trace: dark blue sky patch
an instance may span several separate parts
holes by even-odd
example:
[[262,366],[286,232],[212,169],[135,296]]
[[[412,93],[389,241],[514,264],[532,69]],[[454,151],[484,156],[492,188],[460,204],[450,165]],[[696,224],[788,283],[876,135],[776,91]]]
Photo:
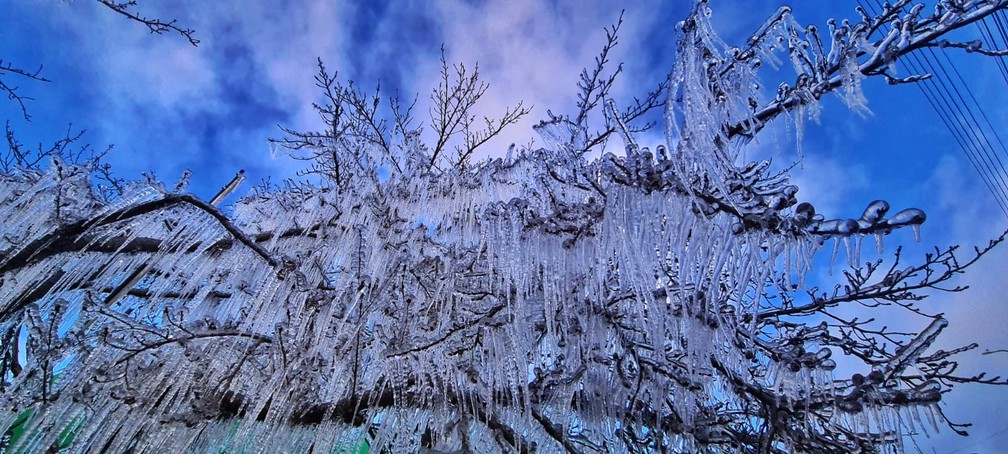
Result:
[[391,6],[374,2],[364,2],[355,9],[355,16],[349,27],[350,31],[346,54],[347,68],[338,68],[343,76],[354,81],[357,86],[368,91],[373,90],[375,81],[381,82],[385,95],[411,93],[418,89],[412,79],[414,70],[421,62],[438,58],[443,38],[443,34],[428,5],[417,4]]
[[377,36],[377,29],[376,24],[384,20],[390,5],[380,2],[361,2],[355,9],[355,14],[349,26],[350,33],[349,34],[350,41],[353,42],[355,47],[367,48],[372,46]]
[[288,119],[288,114],[278,107],[279,102],[278,95],[275,89],[264,76],[264,69],[253,59],[251,49],[240,43],[229,43],[222,48],[218,56],[214,58],[217,67],[226,69],[215,73],[218,79],[217,84],[220,90],[220,102],[225,111],[220,115],[226,115],[229,122],[234,122],[240,127],[259,127],[266,125],[281,123]]

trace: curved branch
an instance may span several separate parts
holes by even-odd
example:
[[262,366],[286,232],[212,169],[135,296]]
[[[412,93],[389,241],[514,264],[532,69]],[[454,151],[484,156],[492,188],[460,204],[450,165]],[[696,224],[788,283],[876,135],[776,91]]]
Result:
[[129,10],[137,5],[137,1],[133,0],[122,2],[117,2],[110,0],[98,0],[99,3],[120,14],[131,20],[145,25],[152,34],[162,34],[166,32],[174,32],[185,38],[194,47],[198,45],[200,41],[195,38],[195,30],[184,28],[178,25],[177,20],[173,19],[167,22],[154,18],[149,18]]

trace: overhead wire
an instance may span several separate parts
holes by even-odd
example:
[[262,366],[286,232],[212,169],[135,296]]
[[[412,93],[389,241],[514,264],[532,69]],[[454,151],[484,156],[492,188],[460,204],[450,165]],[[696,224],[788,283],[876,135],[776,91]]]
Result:
[[1003,166],[999,168],[995,160],[996,153],[993,149],[993,145],[974,114],[974,110],[983,110],[981,105],[966,106],[967,99],[962,92],[971,93],[960,77],[959,84],[952,78],[945,65],[940,62],[936,53],[932,48],[917,56],[923,61],[924,70],[934,75],[937,84],[946,94],[941,98],[955,113],[954,117],[961,133],[972,146],[975,158],[982,163],[981,167],[986,171],[982,172],[994,188],[995,196],[1004,206],[1008,201],[1008,183],[1005,178]]
[[[986,46],[989,49],[996,49],[1000,47],[997,42],[994,34],[987,21],[980,21],[978,24]],[[1002,58],[995,58],[994,60],[1003,77],[1008,82],[1008,70]],[[998,25],[1000,19],[996,14],[991,17],[992,22],[995,22],[995,27],[999,28],[1003,39],[1005,39],[1005,31],[1003,27]]]
[[[907,54],[898,61],[915,74],[932,74],[930,78],[920,81],[916,84],[941,121],[951,134],[996,200],[1002,212],[1008,215],[1008,172],[1003,162],[1008,161],[1008,150],[986,112],[967,84],[962,74],[943,48],[942,53],[947,65],[940,60],[934,49],[929,48],[924,52]],[[1003,11],[998,11],[986,20],[978,21],[977,25],[988,49],[1001,49],[1008,44],[1008,34]],[[1008,85],[1008,68],[1002,58],[995,57],[999,71]],[[860,6],[874,15],[878,14],[870,2],[858,0]],[[1004,42],[998,43],[990,26],[992,22]],[[874,1],[881,11],[882,6],[879,0]],[[977,113],[983,120],[983,124],[978,120]]]
[[[951,68],[952,72],[961,83],[963,90],[968,94],[969,98],[977,107],[976,111],[983,120],[991,134],[994,138],[997,146],[1002,150],[1006,150],[1005,144],[997,132],[990,120],[985,110],[980,105],[975,96],[956,65],[952,61],[948,55],[947,51],[943,50],[941,54],[944,56],[949,68]],[[1005,167],[998,152],[985,133],[984,141],[988,146],[988,150],[996,162],[1002,182],[1004,181],[1005,173]],[[973,110],[967,110],[975,123],[979,124],[973,114]]]

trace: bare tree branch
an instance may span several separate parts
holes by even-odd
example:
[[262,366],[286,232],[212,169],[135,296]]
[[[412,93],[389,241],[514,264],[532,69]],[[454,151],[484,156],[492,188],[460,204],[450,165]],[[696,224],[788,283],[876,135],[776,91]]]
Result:
[[43,82],[49,82],[51,81],[41,75],[42,67],[40,66],[34,71],[26,71],[14,66],[9,62],[5,62],[0,58],[0,92],[6,93],[8,99],[18,103],[23,117],[26,121],[30,121],[32,117],[28,114],[26,102],[35,99],[18,93],[19,86],[10,84],[3,78],[9,74],[23,78],[27,80]]
[[173,32],[178,34],[187,40],[194,47],[198,45],[200,41],[195,38],[195,30],[189,29],[178,25],[177,20],[173,19],[166,22],[160,19],[147,17],[135,11],[138,6],[138,2],[134,0],[119,2],[111,0],[96,0],[101,4],[132,21],[140,23],[147,27],[152,34],[162,34],[168,32]]

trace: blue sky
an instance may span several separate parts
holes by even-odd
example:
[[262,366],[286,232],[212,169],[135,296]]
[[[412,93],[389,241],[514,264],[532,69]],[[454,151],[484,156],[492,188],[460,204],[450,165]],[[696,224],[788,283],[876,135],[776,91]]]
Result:
[[[532,114],[487,148],[503,153],[510,142],[525,143],[534,136],[530,126],[546,116],[547,108],[558,114],[574,111],[577,73],[591,63],[604,42],[603,27],[615,22],[625,7],[624,24],[614,60],[626,63],[624,76],[613,94],[617,100],[644,93],[670,70],[675,56],[674,24],[686,15],[688,2],[639,1],[618,6],[606,1],[421,1],[347,3],[293,0],[280,9],[272,3],[233,0],[140,2],[147,15],[176,19],[195,30],[202,44],[194,48],[178,35],[156,36],[91,1],[0,0],[0,59],[32,70],[40,64],[51,83],[20,82],[22,94],[37,98],[28,105],[34,121],[24,122],[14,102],[0,102],[0,112],[25,143],[50,142],[71,123],[89,131],[85,138],[96,147],[116,144],[110,160],[119,176],[134,178],[148,169],[170,183],[186,168],[194,171],[192,191],[207,199],[239,169],[245,169],[251,184],[269,176],[275,182],[295,175],[301,164],[272,154],[265,139],[280,136],[279,125],[303,130],[320,127],[310,104],[318,98],[312,79],[317,56],[343,77],[369,88],[379,78],[386,94],[419,95],[421,107],[436,79],[442,43],[449,62],[477,63],[490,88],[485,96],[484,113],[494,115],[520,100],[535,107]],[[934,245],[961,243],[967,249],[999,234],[1008,224],[968,161],[914,86],[891,87],[874,80],[866,88],[872,115],[859,117],[831,98],[824,103],[823,125],[807,122],[802,166],[793,173],[801,200],[811,200],[826,216],[856,217],[867,203],[879,197],[889,200],[895,209],[918,206],[929,214],[921,245],[914,244],[909,232],[896,232],[887,239],[887,252],[904,243],[914,255]],[[981,262],[962,282],[974,288],[956,295],[938,295],[930,303],[952,319],[945,346],[977,340],[990,349],[1007,348],[1008,286],[1001,271],[1008,263],[1008,248],[1003,248]],[[983,452],[1008,444],[1008,422],[990,417],[1008,402],[1008,388],[969,387],[959,390],[947,412],[952,418],[977,422],[970,439],[943,437],[919,442],[925,452]],[[1005,84],[993,65],[977,56],[955,54],[957,62],[998,128],[1008,121]],[[727,42],[739,43],[776,8],[778,1],[712,0],[716,25]],[[796,158],[794,135],[782,122],[753,144],[753,156],[770,156],[783,165]],[[823,27],[827,16],[852,17],[855,3],[795,1],[796,19]],[[985,368],[1008,376],[1008,355],[975,355],[963,367]]]

